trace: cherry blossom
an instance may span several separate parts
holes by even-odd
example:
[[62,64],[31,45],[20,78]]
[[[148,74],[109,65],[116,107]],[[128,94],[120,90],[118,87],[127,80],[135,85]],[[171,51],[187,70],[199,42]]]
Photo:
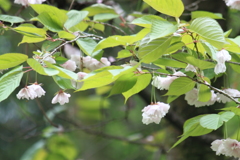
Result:
[[75,61],[71,60],[66,61],[64,64],[61,65],[62,67],[71,71],[75,71],[77,67]]
[[220,154],[227,156],[238,158],[240,158],[240,142],[236,141],[238,140],[233,139],[227,138],[228,139],[216,140],[211,143],[211,149],[214,151],[216,151],[216,155],[222,155]]
[[240,0],[225,0],[227,6],[231,7],[229,8],[240,10]]
[[[224,92],[229,95],[233,97],[240,97],[240,92],[238,90],[229,88],[227,89],[223,89]],[[217,101],[220,102],[224,103],[232,101],[231,100],[231,99],[222,94],[218,93],[217,94]]]
[[29,99],[33,99],[37,97],[37,93],[35,92],[34,88],[27,86],[23,88],[22,88],[17,95],[16,95],[18,99],[24,99],[25,98],[29,100]]
[[168,90],[171,84],[175,79],[179,78],[179,76],[186,76],[185,74],[179,71],[178,72],[174,72],[176,73],[172,74],[176,76],[169,76],[165,77],[157,76],[153,78],[152,85],[161,90]]
[[170,107],[170,105],[168,104],[166,104],[162,102],[157,102],[157,103],[146,106],[142,111],[143,112],[142,115],[143,119],[142,120],[143,124],[149,125],[147,124],[152,123],[153,123],[153,122],[157,124],[159,124],[162,118],[167,114]]
[[40,98],[41,96],[45,95],[46,92],[45,92],[41,86],[42,85],[39,85],[36,81],[35,83],[27,87],[30,88],[34,90],[36,94],[36,97]]
[[[77,89],[80,89],[82,86],[84,82],[79,82],[72,80],[71,79],[72,86]],[[77,75],[78,75],[78,79],[76,80],[80,80],[84,79],[84,77],[88,74],[84,72],[78,72]]]
[[223,49],[222,50],[216,53],[216,58],[217,64],[214,69],[214,71],[216,74],[223,73],[227,70],[226,69],[225,62],[231,60],[231,56],[227,50]]
[[65,91],[60,90],[56,96],[52,99],[52,104],[60,103],[62,105],[69,102],[69,97],[71,97],[71,95],[67,93],[63,92]]
[[28,6],[30,4],[40,4],[46,1],[47,0],[15,0],[14,3],[20,4],[24,6]]
[[75,56],[79,56],[79,58],[82,54],[81,51],[77,48],[73,46],[70,44],[65,44],[64,47],[64,51],[66,55],[66,56],[69,60],[72,56],[74,57]]

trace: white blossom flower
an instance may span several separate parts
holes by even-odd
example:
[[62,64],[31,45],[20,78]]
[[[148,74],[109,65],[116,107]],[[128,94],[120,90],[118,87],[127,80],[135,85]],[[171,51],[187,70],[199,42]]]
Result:
[[223,144],[224,140],[220,140],[218,139],[214,141],[211,143],[211,149],[214,151],[216,151],[216,155],[226,154],[225,153],[225,149]]
[[210,144],[212,145],[211,148],[213,151],[216,151],[216,155],[222,155],[220,154],[227,156],[238,158],[240,158],[240,142],[236,141],[238,140],[228,138],[227,139],[217,140],[214,141]]
[[222,50],[216,53],[216,58],[217,64],[214,69],[214,71],[216,74],[223,73],[226,71],[225,61],[227,61],[231,60],[231,56],[227,50],[223,49]]
[[16,95],[18,99],[24,99],[25,98],[29,100],[29,99],[33,99],[37,97],[37,93],[35,92],[34,88],[27,86],[23,88],[22,88],[17,95]]
[[40,98],[42,96],[46,94],[44,93],[46,93],[40,85],[36,82],[35,83],[27,87],[34,90],[36,94],[36,97]]
[[66,61],[64,64],[61,65],[62,67],[71,71],[75,71],[77,67],[75,61],[71,60]]
[[69,97],[71,97],[71,95],[66,93],[65,92],[61,90],[62,91],[59,91],[57,95],[52,99],[52,104],[60,103],[62,105],[69,102]]
[[240,10],[240,0],[225,0],[227,6],[231,7],[229,8]]
[[[69,60],[72,56],[79,56],[79,57],[82,55],[81,51],[77,48],[75,47],[70,44],[65,44],[64,47],[64,51],[66,55],[66,56]],[[80,58],[79,59],[80,61]]]
[[209,106],[213,105],[216,101],[217,99],[217,95],[213,92],[215,91],[211,91],[211,99],[209,101],[205,102],[198,101],[198,89],[194,88],[193,89],[185,94],[185,99],[189,105],[195,105],[195,107]]
[[[238,90],[229,88],[227,89],[222,90],[227,94],[233,97],[240,97],[240,92]],[[222,94],[218,93],[217,94],[217,101],[220,102],[224,103],[232,101],[231,99]]]
[[48,53],[45,53],[42,57],[42,61],[46,61],[50,63],[55,64],[56,62],[54,58]]
[[[71,79],[72,86],[77,89],[80,89],[82,86],[84,82],[79,82],[72,80]],[[78,72],[77,75],[78,75],[78,79],[76,80],[80,80],[84,79],[84,77],[88,74],[84,72]]]
[[30,4],[40,4],[46,1],[47,0],[15,0],[14,3],[20,4],[24,6],[28,6]]
[[97,0],[97,3],[102,3],[104,1],[102,0]]
[[196,72],[196,68],[192,65],[190,64],[189,63],[185,69],[185,71],[187,71]]
[[161,120],[161,118],[162,118],[167,114],[170,107],[170,106],[171,105],[167,104],[161,102],[157,102],[157,103],[146,106],[142,111],[143,112],[142,115],[143,119],[142,120],[143,124],[149,125],[147,124],[152,123],[153,123],[153,122],[157,124],[159,124]]
[[89,56],[85,56],[87,57],[83,57],[83,66],[85,67],[91,71],[92,71],[108,66],[112,65],[111,64],[108,60],[107,58],[103,57],[99,60],[101,61],[96,60],[96,59]]
[[178,72],[174,72],[176,73],[172,74],[176,76],[169,76],[165,77],[157,76],[153,78],[152,85],[161,90],[168,90],[171,84],[175,79],[179,78],[179,76],[186,76],[185,74],[179,71]]

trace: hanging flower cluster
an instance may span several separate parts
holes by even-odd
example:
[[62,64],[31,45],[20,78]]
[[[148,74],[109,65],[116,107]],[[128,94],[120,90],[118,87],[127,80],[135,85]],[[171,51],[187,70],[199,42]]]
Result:
[[60,90],[57,94],[52,100],[52,104],[60,103],[62,105],[69,102],[69,97],[71,97],[71,95],[67,93],[63,92],[65,91]]
[[[74,80],[71,80],[72,86],[76,89],[80,89],[82,86],[84,82],[78,82]],[[80,80],[84,79],[84,77],[88,74],[84,72],[78,72],[77,75],[78,75],[78,79],[76,80]]]
[[211,143],[211,149],[214,151],[216,151],[216,155],[223,155],[231,157],[239,158],[240,160],[240,142],[239,142],[236,140],[228,138],[229,139],[226,139],[216,140]]
[[153,123],[153,122],[157,124],[159,124],[162,118],[167,114],[170,107],[170,106],[171,105],[167,104],[161,102],[157,102],[157,103],[152,104],[145,107],[142,111],[143,112],[142,115],[143,120],[142,118],[143,125],[144,124],[148,125],[149,123]]
[[240,0],[225,0],[227,6],[231,7],[229,8],[240,10]]
[[177,73],[176,71],[173,75],[173,76],[162,77],[160,76],[156,76],[153,78],[152,85],[161,90],[168,90],[171,84],[174,80],[178,78],[178,76],[186,76],[185,74],[179,71]]
[[40,4],[46,1],[47,0],[15,0],[14,3],[23,5],[24,6],[28,6],[30,4]]
[[217,64],[214,69],[214,71],[216,74],[223,73],[226,71],[225,61],[226,63],[226,61],[230,61],[231,60],[231,56],[227,50],[223,49],[222,50],[216,53],[216,58]]
[[25,98],[29,100],[30,99],[34,99],[38,97],[39,98],[44,95],[45,95],[46,92],[44,91],[40,85],[36,82],[35,83],[29,86],[27,86],[21,89],[17,95],[18,100],[19,99],[23,99]]

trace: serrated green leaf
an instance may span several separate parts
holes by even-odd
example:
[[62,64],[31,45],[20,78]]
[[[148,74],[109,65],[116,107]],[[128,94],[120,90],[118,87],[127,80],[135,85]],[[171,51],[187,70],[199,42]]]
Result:
[[60,88],[65,90],[66,89],[76,89],[72,86],[71,81],[70,79],[63,78],[59,76],[53,76],[53,78],[55,82]]
[[54,14],[50,12],[44,12],[40,13],[38,17],[37,17],[32,20],[37,20],[43,24],[47,29],[54,32],[58,32],[63,30],[63,26],[59,17],[59,16]]
[[84,18],[86,18],[89,12],[88,11],[84,11],[70,10],[67,14],[68,18],[64,25],[65,28],[68,29],[69,29],[74,26],[81,22]]
[[35,59],[29,58],[27,61],[27,62],[32,69],[36,71],[36,72],[40,74],[45,75],[51,76],[59,74],[59,71],[51,68],[46,68],[44,67],[37,61]]
[[14,28],[13,30],[19,33],[29,37],[38,38],[45,38],[46,36],[46,30],[40,28],[26,27],[16,27],[18,28]]
[[23,36],[23,37],[22,41],[17,45],[19,45],[23,43],[36,43],[41,42],[45,40],[45,38],[37,38],[33,37]]
[[125,104],[129,97],[131,97],[133,95],[138,93],[144,89],[148,86],[152,79],[152,78],[151,74],[144,74],[137,76],[137,81],[133,87],[127,91],[122,93],[125,98]]
[[222,14],[218,13],[214,13],[206,11],[195,11],[191,12],[191,14],[192,19],[193,19],[201,17],[208,17],[214,19],[223,19]]
[[76,42],[79,47],[85,54],[90,56],[93,57],[99,54],[100,54],[101,50],[94,51],[94,49],[97,45],[97,44],[93,39],[89,38],[80,38],[82,39],[78,39]]
[[142,62],[147,63],[153,62],[154,61],[161,57],[162,55],[166,53],[167,49],[171,43],[172,37],[163,37],[165,38],[161,38],[153,40],[148,43],[146,43],[140,46],[138,53],[138,57],[140,58]]
[[87,11],[89,12],[88,16],[92,16],[103,13],[109,13],[116,14],[115,10],[110,6],[109,6],[102,4],[95,4],[91,6],[83,9],[82,11]]
[[0,55],[0,69],[5,69],[9,68],[14,67],[24,62],[28,59],[28,56],[24,54],[18,53],[5,53],[7,54]]
[[22,66],[19,66],[15,68],[3,75],[0,79],[0,102],[4,100],[19,86],[21,79],[23,75],[22,68]]
[[234,39],[228,38],[226,38],[226,40],[228,43],[224,45],[224,48],[229,51],[235,53],[239,54],[240,52],[240,46],[234,42]]
[[161,17],[153,15],[146,15],[139,18],[135,19],[130,23],[133,24],[144,27],[149,28],[151,28],[153,22],[158,21],[167,21]]
[[152,24],[150,35],[150,40],[151,40],[167,36],[177,31],[178,28],[177,25],[173,25],[173,24],[165,20],[155,20],[157,21],[153,21]]
[[144,2],[145,2],[151,6],[151,7],[160,12],[164,14],[169,15],[175,17],[180,17],[182,14],[184,10],[184,6],[181,0],[144,0]]
[[228,108],[223,108],[220,110],[230,111],[234,113],[236,115],[240,116],[240,108],[236,107],[226,107]]
[[[59,9],[56,7],[50,5],[42,4],[33,4],[29,5],[33,8],[33,10],[39,14],[43,13],[44,12],[49,13],[49,15],[53,15],[54,18],[59,26],[63,26],[67,19],[68,18],[66,14],[67,12],[68,11]],[[58,18],[59,17],[61,18]],[[56,18],[58,19],[55,19]]]
[[200,125],[205,128],[209,129],[213,129],[215,130],[222,126],[224,121],[225,122],[226,122],[232,118],[235,114],[232,112],[225,112],[220,115],[218,114],[209,114],[205,116],[203,116],[200,120]]
[[15,16],[5,15],[1,14],[0,16],[0,20],[2,21],[11,23],[12,26],[14,23],[20,23],[25,21],[25,20],[19,17]]
[[203,69],[214,68],[216,64],[212,63],[213,62],[208,62],[203,60],[197,59],[190,55],[191,54],[183,53],[180,53],[172,55],[172,57],[183,62],[188,63],[201,69]]
[[187,66],[187,64],[182,62],[167,58],[160,58],[152,63],[156,64],[154,65],[162,65],[172,67],[182,68],[186,68]]
[[223,45],[225,44],[225,40],[222,28],[220,26],[217,22],[216,20],[209,18],[205,17],[201,17],[194,20],[193,21],[190,26],[190,30],[196,33],[202,37],[205,40],[218,49],[222,49]]
[[47,52],[48,50],[48,52],[53,50],[54,49],[62,43],[62,41],[57,41],[53,42],[51,41],[47,41],[43,43],[41,49],[42,52]]
[[108,97],[113,95],[116,94],[120,94],[129,90],[130,89],[136,84],[137,80],[138,77],[133,73],[129,74],[131,73],[127,74],[126,74],[118,78],[114,84]]
[[208,54],[215,60],[216,60],[216,53],[218,52],[216,48],[207,42],[202,42],[202,44]]
[[165,94],[168,95],[181,95],[186,93],[193,89],[196,83],[197,82],[195,82],[192,80],[186,77],[180,77],[176,79],[171,83],[171,84],[169,88],[169,91]]

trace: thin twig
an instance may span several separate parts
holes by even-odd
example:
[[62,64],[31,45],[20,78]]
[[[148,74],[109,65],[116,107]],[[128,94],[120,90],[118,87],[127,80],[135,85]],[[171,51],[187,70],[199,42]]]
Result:
[[76,0],[72,0],[72,1],[68,10],[71,10],[75,1]]
[[51,125],[57,128],[58,128],[58,125],[57,125],[50,120],[47,116],[46,113],[43,108],[38,98],[36,98],[36,101],[39,108],[42,112],[44,116]]

